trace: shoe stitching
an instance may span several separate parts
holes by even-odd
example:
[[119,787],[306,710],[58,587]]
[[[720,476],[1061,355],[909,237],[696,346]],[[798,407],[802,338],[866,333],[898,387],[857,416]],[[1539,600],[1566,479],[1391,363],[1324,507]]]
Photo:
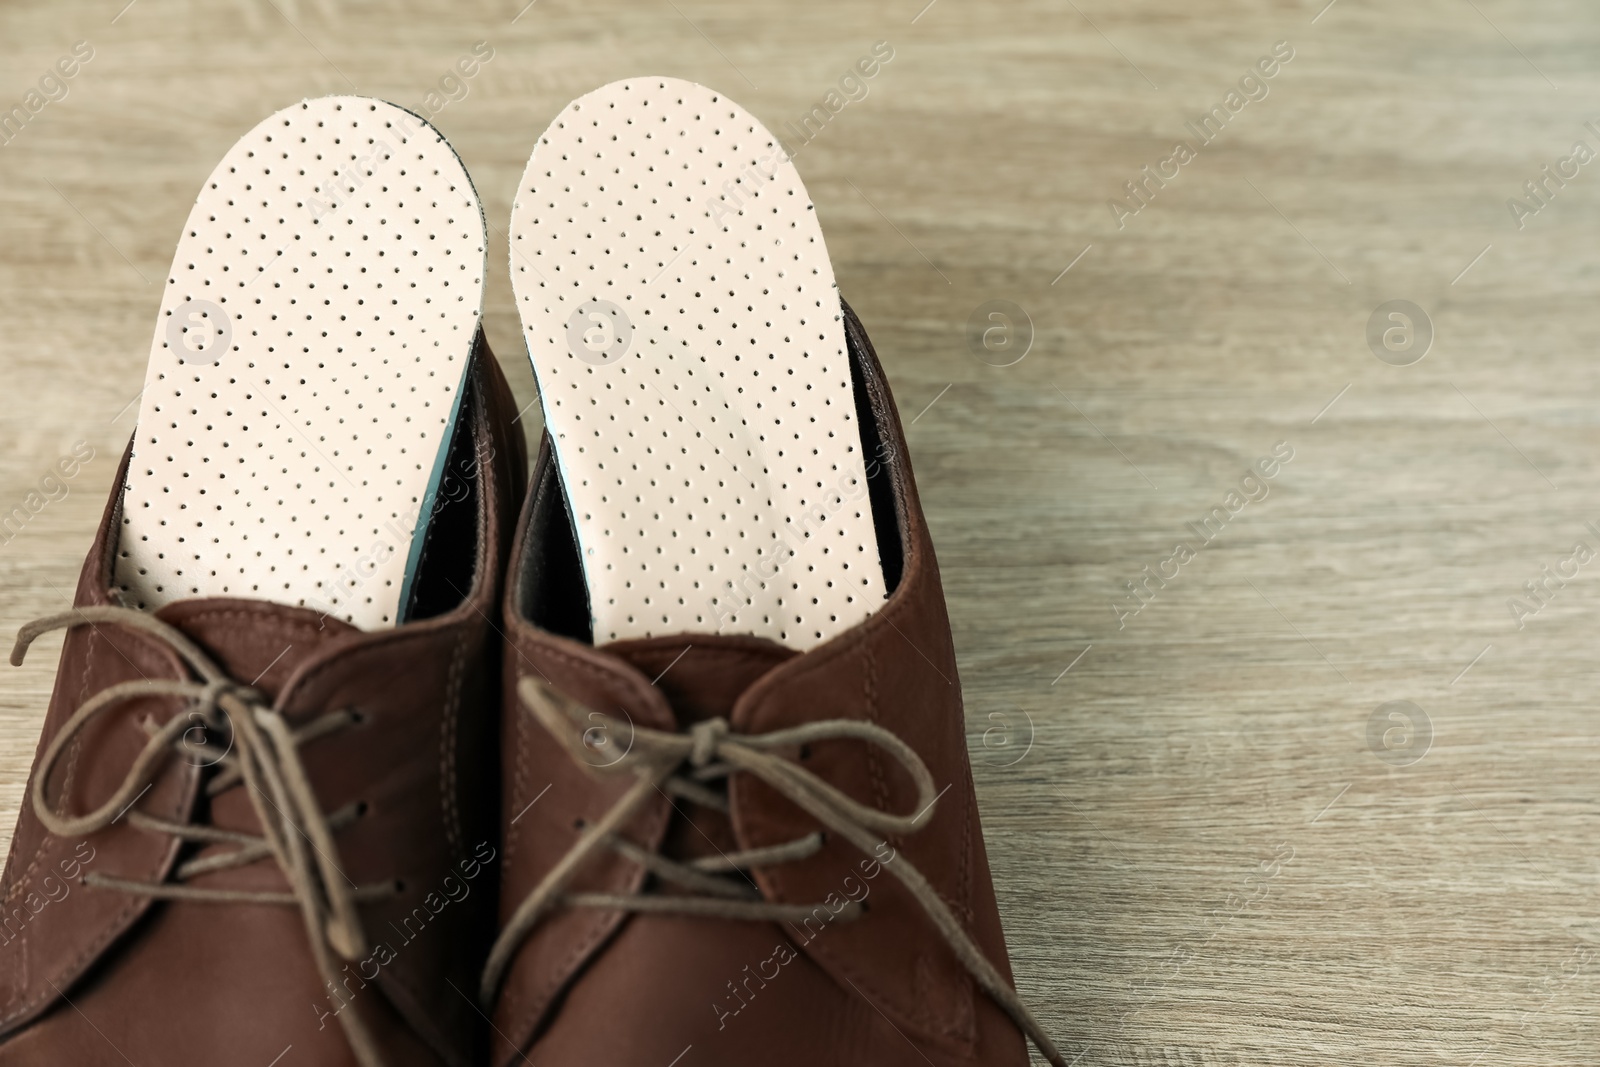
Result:
[[[63,748],[100,714],[124,702],[155,694],[187,697],[209,724],[226,717],[239,750],[237,758],[265,837],[243,840],[215,869],[252,863],[258,847],[273,854],[290,882],[290,893],[278,895],[231,889],[170,888],[164,877],[185,842],[215,838],[175,819],[168,823],[136,811],[128,820],[137,828],[169,835],[158,883],[91,874],[83,882],[131,892],[130,908],[142,908],[159,898],[298,904],[304,913],[319,971],[325,978],[335,974],[336,954],[353,959],[364,939],[356,904],[361,888],[351,895],[329,877],[338,862],[329,856],[334,825],[323,815],[297,751],[302,741],[262,693],[234,681],[190,636],[158,617],[116,605],[78,608],[31,622],[20,630],[10,661],[20,666],[28,648],[41,634],[105,621],[147,636],[151,644],[177,662],[180,678],[114,683],[102,689],[76,710],[50,742],[38,762],[30,796],[38,819],[56,834],[96,833],[122,817],[111,809],[155,772],[171,777],[171,759],[158,772],[154,759],[181,736],[186,721],[177,714],[155,729],[111,798],[93,811],[79,815],[48,802],[44,786]],[[341,1021],[352,1052],[363,1064],[376,1065],[380,1058],[372,1036],[354,1015]],[[178,816],[190,809],[199,775],[191,766],[173,807]],[[270,822],[264,803],[282,813],[290,848],[266,828]],[[319,859],[313,863],[295,833],[309,840]],[[306,728],[305,739],[319,736],[315,724]],[[110,929],[98,941],[122,932]],[[343,712],[347,726],[355,717]],[[189,876],[180,868],[178,882]]]
[[[874,724],[879,724],[877,697],[877,668],[876,659],[870,642],[863,642],[861,648],[865,669],[863,696],[867,719]],[[889,803],[889,792],[880,754],[874,747],[867,750],[869,772],[875,801],[880,809],[887,810]]]
[[[132,899],[113,915],[99,936],[87,944],[80,953],[56,971],[56,977],[78,976],[83,968],[112,942],[125,933],[126,924],[148,905],[148,901]],[[33,997],[26,999],[15,1011],[0,1018],[0,1033],[4,1033],[15,1022],[30,1015],[41,1005],[51,1000],[51,995],[39,990]],[[80,699],[88,693],[90,667],[97,641],[105,640],[96,629],[91,629],[88,636],[84,670],[79,693]],[[169,848],[166,857],[158,864],[158,868],[168,866],[176,854],[177,846],[175,841]],[[184,791],[180,791],[179,798],[173,809],[174,818],[182,814]],[[46,831],[40,849],[55,836]],[[75,761],[79,749],[75,746],[73,757]],[[32,930],[23,932],[25,939]]]
[[[541,1017],[548,1008],[556,993],[571,978],[572,972],[599,944],[611,937],[627,916],[597,913],[601,919],[586,932],[584,939],[563,957],[544,979],[530,989],[519,990],[513,976],[515,962],[509,967],[502,997],[509,995],[510,1001],[506,1009],[513,1017],[528,1019],[520,1028],[520,1041],[511,1043],[519,1050],[532,1037],[537,1020],[532,1018],[534,1005]],[[600,682],[616,679],[616,675],[600,668],[585,659],[555,648],[546,648],[540,653]],[[652,840],[664,830],[671,806],[653,800],[647,822],[646,840]],[[642,867],[636,875],[630,875],[622,884],[644,880]],[[534,671],[543,677],[536,665]]]
[[[939,1020],[929,1015],[917,1005],[907,1006],[870,980],[866,980],[863,986],[895,1011],[905,1021],[912,1022],[927,1031],[944,1034],[954,1034],[963,1044],[970,1044],[971,1038],[954,1030],[949,1020]],[[855,650],[847,648],[838,650],[819,662],[805,663],[796,667],[794,675],[796,679],[839,668],[832,661]],[[870,617],[861,625],[881,631],[881,621],[894,612],[887,608]],[[830,952],[827,958],[847,974],[846,963]],[[863,639],[860,644],[865,647],[871,642]],[[776,880],[782,880],[781,874],[773,876]],[[852,979],[861,972],[852,971]],[[826,953],[825,948],[817,951]],[[969,930],[971,924],[964,924]]]
[[[56,971],[57,976],[71,974],[77,971],[123,933],[126,923],[150,903],[135,899],[114,914],[102,933],[66,965]],[[95,627],[87,634],[84,670],[80,676],[79,697],[80,704],[87,693],[94,656],[100,642],[110,643]],[[51,998],[42,992],[25,1000],[15,1011],[0,1018],[0,1030],[31,1013],[34,1009]],[[196,613],[195,618],[243,618],[258,622],[262,617],[235,609],[219,609]],[[71,754],[67,782],[69,787],[78,762],[81,746],[75,743]],[[46,831],[29,872],[36,871],[38,860],[54,836]],[[175,819],[182,814],[184,806],[184,790],[180,792],[171,812]],[[168,849],[169,855],[157,865],[158,869],[169,864],[175,849]],[[297,627],[309,633],[309,626]],[[280,630],[295,628],[280,625]],[[24,938],[28,937],[31,931],[25,931]]]
[[[513,739],[514,761],[512,784],[513,804],[520,807],[522,800],[528,793],[528,777],[526,728],[525,716],[514,716],[515,722]],[[508,870],[521,838],[521,831],[514,820],[507,828],[504,859],[504,868]]]
[[443,819],[447,845],[451,855],[461,855],[462,849],[459,803],[457,795],[456,752],[461,689],[467,637],[463,634],[456,643],[447,677],[447,687],[440,741],[440,785]]
[[[44,855],[55,838],[48,830],[43,830],[43,834],[28,868],[20,875],[0,904],[0,910],[5,910],[30,887],[33,874],[37,871]],[[92,631],[86,642],[83,671],[80,676],[77,705],[87,698],[90,672],[95,646],[96,632]],[[63,785],[63,795],[70,794],[77,763],[81,749],[80,745],[75,741],[69,754],[65,779]],[[15,836],[12,843],[14,852],[17,841]]]
[[[695,726],[689,734],[671,734],[664,731],[646,731],[639,736],[651,743],[651,747],[659,747],[662,753],[674,753],[687,742],[693,742],[693,755],[686,753],[682,758],[699,761],[696,765],[710,765],[709,761],[713,761],[724,758],[733,762],[734,767],[748,764],[751,773],[782,791],[782,782],[790,780],[771,777],[779,766],[789,766],[788,762],[780,759],[776,753],[765,752],[773,745],[784,744],[778,737],[785,731],[778,731],[778,734],[766,734],[765,738],[756,736],[745,739],[730,733],[726,721],[719,718]],[[534,702],[534,698],[530,693],[538,694],[543,690],[531,680],[525,680],[520,687],[522,698],[558,740],[568,742],[568,746],[577,745],[581,750],[581,743],[562,733],[563,726],[569,725],[559,717],[564,717],[581,730],[584,721],[582,705],[567,700],[564,705],[550,701],[549,697],[542,697],[542,702]],[[900,747],[899,758],[910,761],[905,766],[917,782],[918,798],[913,805],[926,805],[916,816],[893,816],[900,821],[906,821],[907,817],[920,824],[931,805],[928,801],[936,800],[933,778],[912,749],[902,739],[894,739],[894,743]],[[914,1022],[915,1027],[923,1032],[940,1033],[948,1029],[947,1025],[940,1025],[929,1016],[937,1009],[932,1006],[917,1005],[910,1010],[889,998],[883,998],[874,982],[864,980],[871,989],[891,1006],[899,1017]],[[840,730],[851,721],[874,731],[884,737],[886,742],[894,736],[880,726],[873,726],[861,720],[858,715],[851,720],[842,720],[799,728],[793,728],[803,733],[809,729],[816,731],[830,725]],[[846,974],[862,974],[858,969],[854,968],[845,960],[839,960],[830,953],[823,952],[824,958]],[[850,813],[850,809],[870,809],[857,801],[841,801],[848,804],[848,808],[838,808],[838,816],[849,825],[854,816]],[[758,907],[754,904],[741,904],[741,902],[726,901],[722,903],[729,909],[739,909],[739,907]],[[819,789],[836,789],[826,785],[826,781],[811,773],[808,779],[818,782]],[[765,908],[784,911],[784,905],[766,901]],[[851,837],[847,824],[844,830],[829,822],[839,833],[845,833],[845,837]],[[964,1046],[972,1040],[964,1031],[960,1035]],[[494,965],[492,956],[490,976],[484,980],[493,983]],[[982,953],[976,945],[967,945],[981,959]],[[643,770],[643,774],[662,773],[661,768]],[[771,920],[784,920],[784,914],[771,915]],[[601,893],[602,901],[609,901],[614,898]],[[802,905],[799,912],[808,912],[810,905]],[[821,835],[812,835],[817,838],[816,846],[821,846]],[[877,832],[890,832],[890,827],[883,827]],[[949,907],[940,896],[941,907]],[[709,750],[701,749],[704,744],[712,745]],[[595,902],[594,907],[603,907],[603,902]],[[797,737],[796,745],[804,738]],[[706,913],[716,913],[714,908]],[[731,737],[726,741],[722,741],[723,737]],[[502,931],[502,939],[508,935]],[[496,944],[496,952],[499,952],[499,944]],[[831,802],[823,800],[824,806]],[[627,910],[626,905],[622,905],[622,910]],[[954,924],[955,917],[950,917]],[[662,757],[660,752],[656,758]],[[846,734],[851,733],[846,728]],[[618,803],[628,803],[624,800]],[[578,894],[579,898],[585,894]]]
[[[909,1008],[899,1003],[896,998],[885,993],[874,978],[845,958],[821,948],[812,949],[813,940],[801,942],[801,949],[811,954],[822,956],[825,962],[858,986],[870,1002],[881,1000],[902,1022],[911,1024],[925,1032],[949,1033],[948,1024],[939,1022],[936,1017],[920,1009],[915,1005]],[[743,821],[752,832],[752,839],[764,840],[784,832],[778,820],[765,817],[751,818],[747,812]],[[737,783],[734,788],[739,788],[743,783]]]
[[[404,649],[420,643],[426,645],[438,642],[439,631],[416,632],[407,634],[393,630],[385,632],[386,638],[380,646],[376,644],[346,651],[314,666],[300,679],[296,689],[303,691],[311,688],[330,672],[348,668],[348,661],[353,657],[378,653],[388,654],[398,649]],[[399,634],[391,639],[386,637],[392,634]]]
[[181,616],[184,622],[191,623],[200,620],[237,620],[255,624],[258,632],[263,630],[283,635],[297,634],[312,638],[323,630],[321,626],[314,626],[309,622],[239,609],[218,607],[204,609],[190,613],[185,613]]
[[[879,721],[876,693],[876,681],[877,665],[871,642],[863,642],[861,648],[865,669],[864,693],[866,718],[876,725]],[[880,808],[887,810],[889,805],[889,790],[879,753],[874,747],[867,750],[869,772],[874,796]],[[943,1016],[932,1009],[924,1011],[913,1008],[913,1017],[924,1025],[942,1033],[964,1035],[965,1029],[947,1020],[941,1023]],[[887,838],[894,848],[904,847],[903,838]],[[844,970],[848,969],[843,960],[835,958],[834,962]],[[869,979],[862,979],[869,988],[878,988]],[[961,976],[967,979],[967,987],[971,987],[970,977],[963,971]],[[924,1002],[919,998],[913,998],[918,1006]]]

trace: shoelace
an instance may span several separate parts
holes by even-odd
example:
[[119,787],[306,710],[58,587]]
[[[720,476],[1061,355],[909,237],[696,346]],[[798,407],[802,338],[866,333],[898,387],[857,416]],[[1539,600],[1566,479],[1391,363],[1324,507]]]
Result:
[[[151,636],[170,646],[202,681],[147,679],[117,683],[98,692],[77,709],[47,746],[33,779],[31,802],[46,830],[60,837],[86,836],[111,826],[142,794],[187,734],[199,725],[232,738],[229,750],[216,758],[222,769],[208,784],[212,796],[243,781],[263,832],[261,837],[194,824],[177,823],[130,811],[128,821],[135,828],[196,843],[234,843],[235,850],[184,864],[173,873],[178,883],[203,873],[246,865],[272,855],[289,883],[288,893],[263,893],[199,888],[170,882],[152,883],[95,874],[85,876],[85,884],[159,899],[299,906],[320,975],[337,984],[341,963],[363,958],[368,945],[355,904],[394,894],[395,884],[353,888],[339,866],[332,833],[355,820],[355,808],[323,816],[298,753],[298,746],[356,722],[352,712],[332,712],[295,731],[259,692],[228,677],[185,634],[151,615],[125,607],[85,607],[32,622],[20,629],[10,662],[20,666],[31,643],[45,632],[101,623],[125,627]],[[86,815],[73,815],[52,807],[45,791],[59,757],[90,721],[121,702],[149,697],[187,698],[191,706],[161,725],[145,727],[149,738],[116,791],[103,805]],[[355,1011],[338,1013],[348,1040],[362,1067],[382,1067],[377,1045]]]
[[[938,797],[931,773],[915,751],[895,734],[873,724],[850,720],[827,720],[759,735],[735,734],[721,717],[697,723],[683,734],[632,726],[632,746],[622,758],[599,768],[590,763],[584,734],[598,722],[609,731],[621,726],[528,677],[518,686],[520,701],[583,768],[597,774],[631,773],[637,780],[599,822],[586,826],[575,844],[518,907],[492,947],[480,994],[490,1004],[516,951],[541,918],[558,907],[678,914],[739,920],[798,921],[813,915],[816,908],[766,902],[754,888],[716,874],[804,859],[823,847],[822,834],[813,834],[789,843],[679,863],[617,837],[617,832],[659,790],[727,813],[726,800],[704,784],[741,771],[760,779],[869,856],[884,842],[879,835],[903,835],[920,829],[931,820]],[[894,815],[858,802],[777,752],[824,740],[861,740],[885,750],[903,766],[916,783],[919,807],[915,815]],[[1065,1060],[1025,1004],[972,940],[931,884],[902,854],[884,864],[912,894],[979,987],[1000,1006],[1054,1067],[1065,1067]],[[565,889],[586,860],[608,846],[662,879],[705,895],[567,893]],[[858,918],[861,908],[852,902],[838,913],[840,919]]]

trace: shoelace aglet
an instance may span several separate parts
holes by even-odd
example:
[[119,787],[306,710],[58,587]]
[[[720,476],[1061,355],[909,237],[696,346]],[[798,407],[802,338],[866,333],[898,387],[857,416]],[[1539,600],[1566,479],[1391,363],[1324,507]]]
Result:
[[34,639],[42,633],[42,629],[37,628],[37,624],[28,624],[20,627],[9,658],[10,664],[15,667],[23,665],[26,654]]
[[340,957],[348,961],[361,960],[366,954],[367,950],[363,939],[358,932],[350,929],[343,923],[335,919],[329,919],[325,925],[325,935],[328,943]]

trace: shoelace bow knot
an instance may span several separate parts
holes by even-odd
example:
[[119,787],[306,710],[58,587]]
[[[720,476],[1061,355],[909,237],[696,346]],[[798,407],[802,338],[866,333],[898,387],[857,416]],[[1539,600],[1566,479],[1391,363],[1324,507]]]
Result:
[[[682,733],[632,726],[632,746],[613,762],[596,766],[587,738],[597,719],[608,732],[622,725],[567,698],[533,678],[525,678],[517,688],[521,703],[580,766],[594,775],[631,774],[637,780],[599,821],[584,827],[578,840],[519,905],[496,941],[485,969],[481,996],[490,1005],[517,950],[541,918],[558,907],[678,914],[741,920],[796,921],[812,916],[817,908],[768,902],[753,884],[718,876],[807,858],[823,848],[823,835],[816,832],[793,842],[680,862],[638,846],[618,833],[656,792],[676,795],[727,814],[727,799],[703,783],[739,772],[762,781],[869,856],[890,836],[910,834],[929,824],[939,796],[930,771],[915,750],[895,734],[874,724],[850,719],[824,720],[758,735],[735,733],[723,718],[697,722]],[[863,804],[781,754],[800,746],[836,740],[860,740],[888,752],[912,778],[918,791],[917,812],[903,816]],[[932,885],[902,854],[883,863],[915,898],[968,973],[1056,1067],[1065,1067],[1065,1060],[1021,999],[970,937]],[[586,860],[606,846],[632,860],[660,879],[704,895],[570,893],[565,890]],[[863,909],[852,901],[837,914],[837,918],[858,919]]]
[[[47,631],[104,623],[139,631],[169,646],[200,680],[146,679],[116,683],[97,692],[72,714],[48,744],[33,777],[31,803],[46,830],[60,837],[83,836],[107,829],[127,811],[129,824],[142,831],[165,834],[189,843],[236,845],[233,850],[183,863],[174,873],[177,883],[136,881],[95,873],[84,876],[84,884],[160,899],[299,906],[319,972],[326,981],[338,982],[341,962],[359,960],[368,950],[356,903],[393,895],[395,884],[355,888],[339,867],[333,833],[356,818],[353,808],[323,816],[298,751],[299,745],[341,729],[356,720],[352,712],[334,712],[294,730],[258,691],[229,677],[182,632],[150,614],[118,606],[90,606],[37,620],[20,629],[10,662],[20,666],[31,643]],[[150,737],[109,799],[92,812],[78,816],[53,807],[45,793],[55,765],[74,739],[99,715],[123,702],[152,697],[185,698],[190,705],[161,724],[144,726]],[[185,736],[199,728],[208,740],[203,747],[221,768],[207,788],[214,795],[243,782],[262,831],[261,837],[199,824],[173,822],[129,810],[183,744]],[[277,861],[290,889],[281,893],[199,888],[180,884],[193,876],[251,864],[269,855]],[[348,1039],[362,1067],[382,1067],[375,1041],[354,1011],[338,1013]],[[219,755],[209,738],[213,730],[230,740]]]

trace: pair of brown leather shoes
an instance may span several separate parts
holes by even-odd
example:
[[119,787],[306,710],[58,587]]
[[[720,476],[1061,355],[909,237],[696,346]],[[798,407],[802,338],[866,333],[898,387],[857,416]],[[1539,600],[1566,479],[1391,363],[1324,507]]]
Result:
[[[286,225],[316,244],[300,262],[235,248],[229,264],[176,262],[163,320],[147,398],[68,612],[24,628],[12,662],[43,632],[65,631],[57,681],[0,890],[0,1065],[410,1065],[1026,1064],[1026,1036],[1063,1063],[1014,993],[968,766],[956,665],[938,573],[893,400],[865,331],[831,286],[754,314],[778,320],[796,303],[822,342],[794,335],[790,359],[823,361],[838,330],[840,401],[813,409],[751,320],[729,324],[751,346],[736,357],[702,332],[743,297],[696,315],[646,301],[706,264],[740,288],[739,216],[761,232],[788,161],[756,152],[728,190],[690,188],[682,231],[620,239],[632,290],[552,252],[575,209],[537,182],[520,190],[512,253],[524,314],[549,424],[530,478],[512,394],[471,313],[454,323],[451,299],[483,281],[459,256],[412,270],[402,249],[473,232],[470,182],[427,188],[422,161],[443,139],[352,97],[275,115],[238,157],[278,179],[301,149],[360,111],[294,208],[240,193],[197,204],[190,236],[212,247]],[[613,115],[671,156],[727,103],[699,88],[655,78],[619,84],[569,107],[543,142]],[[828,447],[804,436],[828,417],[849,428],[852,469],[818,478],[805,529],[778,504],[789,468]],[[536,154],[529,170],[584,203],[651,180],[618,160],[581,189]],[[582,220],[573,239],[603,264],[612,247]],[[799,292],[817,275],[776,256]],[[708,559],[725,586],[686,576]],[[748,371],[760,387],[716,385]],[[649,127],[666,95],[680,108]],[[751,122],[756,150],[777,143]]]

